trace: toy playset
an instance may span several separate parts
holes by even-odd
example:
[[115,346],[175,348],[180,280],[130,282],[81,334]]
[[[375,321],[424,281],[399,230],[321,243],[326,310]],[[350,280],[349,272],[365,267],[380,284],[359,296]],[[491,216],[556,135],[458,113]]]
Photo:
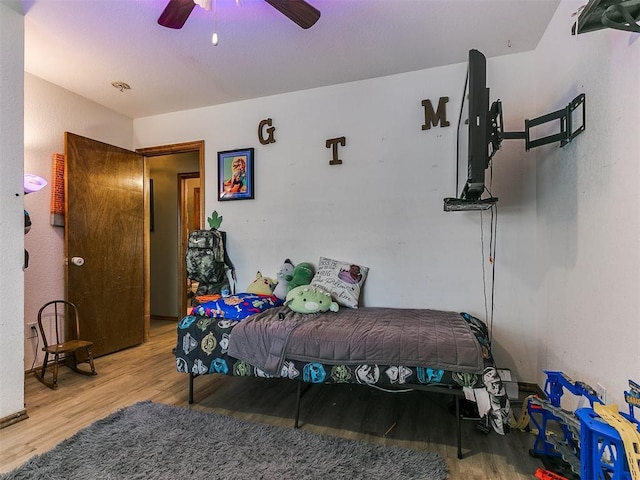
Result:
[[[635,418],[634,408],[640,406],[640,385],[629,379],[629,391],[625,392],[625,400],[629,408],[629,413],[620,412],[617,405],[605,405],[593,388],[582,382],[574,381],[562,372],[552,371],[545,371],[547,378],[544,389],[547,399],[530,397],[527,407],[531,422],[537,431],[531,455],[539,457],[561,457],[582,480],[640,480],[640,422]],[[578,408],[575,413],[561,408],[561,399],[566,392],[584,398],[589,402],[589,407]],[[541,470],[535,477],[545,479],[563,478],[548,475],[554,473]]]

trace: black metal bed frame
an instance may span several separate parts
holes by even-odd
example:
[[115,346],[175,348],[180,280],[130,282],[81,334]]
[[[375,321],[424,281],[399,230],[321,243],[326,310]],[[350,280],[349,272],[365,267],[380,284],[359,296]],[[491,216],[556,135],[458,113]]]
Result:
[[[460,398],[465,396],[462,389],[451,386],[445,386],[413,385],[407,385],[407,388],[434,393],[443,394],[447,394],[452,396],[455,404],[457,455],[457,459],[462,459],[461,423],[462,417],[460,413]],[[295,415],[294,428],[299,428],[299,423],[301,399],[306,392],[313,384],[298,380],[297,390],[296,411]],[[189,373],[189,396],[188,400],[189,404],[194,404],[194,378],[201,375]]]

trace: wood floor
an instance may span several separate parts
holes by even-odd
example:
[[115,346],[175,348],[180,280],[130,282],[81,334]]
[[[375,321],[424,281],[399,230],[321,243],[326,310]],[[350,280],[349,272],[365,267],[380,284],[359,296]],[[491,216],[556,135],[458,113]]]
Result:
[[[463,459],[457,460],[454,416],[449,413],[449,397],[422,392],[389,393],[358,385],[313,385],[301,400],[301,428],[316,432],[382,444],[437,451],[447,460],[451,479],[472,480],[506,480],[531,479],[541,463],[527,454],[534,437],[530,434],[515,431],[504,437],[491,433],[486,435],[476,430],[474,422],[466,421],[462,423]],[[176,342],[175,322],[153,321],[150,341],[146,344],[96,359],[97,377],[80,376],[67,368],[60,369],[58,391],[49,390],[30,374],[26,377],[25,398],[28,419],[0,430],[0,473],[5,473],[37,454],[45,452],[80,429],[120,408],[145,400],[188,407],[188,377],[176,371],[172,349]],[[295,413],[296,383],[288,380],[230,377],[219,375],[208,375],[195,379],[195,409],[232,415],[251,421],[291,427]]]

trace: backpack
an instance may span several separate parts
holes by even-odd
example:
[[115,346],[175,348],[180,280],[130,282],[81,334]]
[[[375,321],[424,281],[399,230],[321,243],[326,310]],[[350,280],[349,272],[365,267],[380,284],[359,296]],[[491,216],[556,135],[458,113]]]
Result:
[[224,289],[230,289],[230,282],[226,272],[231,272],[231,277],[235,280],[235,269],[226,251],[226,232],[222,232],[216,229],[198,230],[189,233],[187,249],[185,260],[187,277],[199,283],[196,295],[220,293]]

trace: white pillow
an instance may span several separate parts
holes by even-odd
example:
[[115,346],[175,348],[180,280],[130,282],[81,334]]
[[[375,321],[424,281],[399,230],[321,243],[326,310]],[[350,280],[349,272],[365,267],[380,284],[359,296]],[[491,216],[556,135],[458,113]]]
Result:
[[366,278],[369,268],[364,266],[354,264],[347,262],[339,261],[324,257],[320,257],[317,271],[312,280],[311,285],[321,288],[331,294],[335,301],[340,305],[351,308],[358,308],[359,298],[361,290]]

